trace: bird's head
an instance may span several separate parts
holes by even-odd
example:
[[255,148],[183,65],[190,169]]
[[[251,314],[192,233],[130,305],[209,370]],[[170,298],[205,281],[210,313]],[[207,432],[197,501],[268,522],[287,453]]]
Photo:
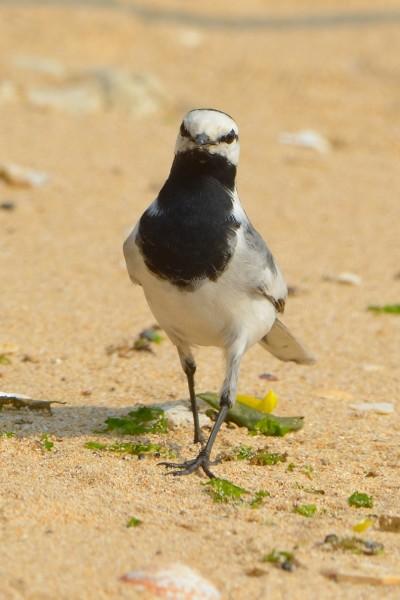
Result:
[[228,162],[235,166],[238,164],[240,146],[238,136],[238,126],[230,116],[223,112],[213,109],[194,109],[187,113],[182,122],[176,143],[175,154],[196,151],[224,157]]

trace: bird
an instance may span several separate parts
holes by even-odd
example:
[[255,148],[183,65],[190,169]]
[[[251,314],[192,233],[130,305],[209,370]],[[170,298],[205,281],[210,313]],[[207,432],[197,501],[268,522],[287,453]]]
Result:
[[[132,282],[141,286],[150,309],[160,326],[177,349],[181,365],[187,380],[194,426],[194,444],[201,444],[197,457],[180,463],[162,462],[172,476],[187,475],[201,469],[209,478],[216,477],[211,469],[211,452],[219,430],[236,398],[240,364],[245,352],[258,342],[278,359],[310,365],[315,360],[278,317],[284,312],[287,295],[287,286],[278,264],[261,236],[254,227],[241,204],[236,187],[236,176],[240,149],[238,124],[227,113],[213,108],[199,108],[188,111],[179,128],[171,170],[157,197],[147,208],[123,244],[123,250],[129,276]],[[199,346],[214,346],[222,349],[225,357],[225,374],[219,397],[219,410],[209,436],[205,442],[200,426],[195,387],[196,362],[192,350]]]

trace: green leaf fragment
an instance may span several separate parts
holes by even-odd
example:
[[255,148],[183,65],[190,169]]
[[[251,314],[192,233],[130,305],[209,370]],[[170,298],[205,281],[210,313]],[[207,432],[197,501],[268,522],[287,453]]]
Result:
[[400,304],[389,304],[387,305],[380,306],[376,305],[372,305],[368,306],[368,310],[379,314],[383,313],[392,314],[400,314]]
[[295,470],[296,466],[294,463],[289,463],[287,467],[286,471],[291,473],[292,472]]
[[94,441],[90,441],[86,443],[85,443],[84,447],[88,449],[95,450],[103,450],[107,449],[107,445],[99,442]]
[[250,446],[242,445],[234,449],[234,455],[235,459],[240,460],[249,460],[254,456],[255,450]]
[[105,431],[114,431],[120,434],[135,435],[146,433],[166,433],[168,430],[168,422],[164,412],[161,408],[141,406],[131,411],[125,417],[110,417],[105,420],[106,426]]
[[151,342],[158,344],[162,342],[164,338],[159,334],[160,328],[157,326],[153,326],[142,331],[139,335],[139,337],[146,339]]
[[170,450],[164,447],[159,444],[145,443],[134,443],[127,442],[123,443],[115,443],[107,447],[108,451],[121,454],[130,454],[139,456],[144,454],[151,455],[166,455],[170,456]]
[[324,545],[328,546],[332,550],[341,550],[346,552],[350,552],[354,554],[375,555],[382,554],[384,550],[383,544],[364,539],[354,536],[348,536],[340,537],[334,534],[329,534],[324,541]]
[[349,506],[352,506],[360,508],[373,508],[373,498],[370,496],[368,494],[356,491],[348,498],[348,502]]
[[153,456],[174,457],[175,453],[168,448],[159,444],[147,443],[139,443],[125,442],[109,444],[100,443],[95,441],[89,441],[83,446],[88,449],[95,450],[105,451],[120,454],[128,454],[138,456],[146,455]]
[[149,328],[144,329],[137,337],[134,341],[133,348],[135,350],[152,352],[150,343],[160,344],[164,338],[159,334],[160,327],[156,325]]
[[8,355],[4,354],[0,354],[0,365],[8,365],[12,364],[12,362]]
[[251,508],[255,509],[259,508],[265,504],[264,500],[265,498],[270,496],[270,494],[268,491],[260,490],[255,493],[254,498],[250,501],[249,505],[250,503]]
[[2,432],[1,434],[0,432],[0,437],[3,437],[9,439],[15,437],[16,434],[13,432]]
[[274,564],[287,571],[293,571],[298,563],[296,560],[293,552],[276,550],[275,547],[271,552],[263,557],[262,561]]
[[237,486],[229,481],[225,479],[214,478],[203,484],[207,487],[207,491],[211,496],[214,502],[223,503],[236,502],[241,500],[243,495],[250,493],[243,488]]
[[277,436],[282,437],[288,433],[301,429],[303,425],[303,417],[278,417],[271,414],[264,416],[261,420],[256,423],[253,432],[269,436]]
[[250,460],[250,463],[256,465],[277,465],[275,464],[286,462],[287,457],[287,453],[271,453],[265,450],[257,450],[253,456]]
[[259,465],[274,465],[282,462],[286,462],[287,457],[287,453],[282,454],[280,453],[269,453],[267,448],[261,449],[256,449],[246,445],[240,445],[224,456],[224,460],[248,460],[250,464]]
[[303,489],[306,493],[318,495],[325,495],[325,491],[322,489],[320,489],[312,487],[306,488],[304,487]]
[[[303,427],[304,421],[304,417],[281,417],[270,414],[266,414],[240,403],[236,403],[228,412],[226,420],[233,422],[240,426],[245,427],[255,434],[260,434],[270,436],[283,436],[290,432],[297,431]],[[198,394],[198,397],[215,409],[219,410],[219,397],[216,393],[207,392]]]
[[294,556],[295,555],[291,552],[285,551],[279,551],[274,548],[270,553],[264,556],[263,561],[263,562],[276,563],[280,563],[285,560],[293,560]]
[[142,522],[141,520],[135,517],[131,517],[128,521],[126,526],[128,527],[126,528],[130,528],[139,526]]
[[306,465],[305,464],[301,470],[301,473],[305,475],[309,480],[312,480],[313,478],[313,474],[314,470],[312,466],[307,464]]
[[41,441],[43,449],[47,451],[51,451],[53,449],[54,445],[54,444],[49,438],[47,434],[43,434],[41,437]]
[[300,505],[296,505],[293,510],[296,513],[307,518],[311,518],[312,517],[316,514],[317,510],[317,506],[314,504],[302,504]]

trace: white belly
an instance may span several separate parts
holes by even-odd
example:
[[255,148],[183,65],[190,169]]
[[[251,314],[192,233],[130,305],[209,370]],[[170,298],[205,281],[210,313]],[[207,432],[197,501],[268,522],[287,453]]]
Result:
[[181,342],[191,345],[229,347],[235,339],[240,341],[242,348],[246,349],[259,341],[268,333],[276,318],[275,307],[263,296],[255,292],[250,294],[245,273],[246,269],[239,257],[234,256],[227,270],[214,282],[206,279],[193,291],[185,291],[151,273],[147,268],[135,243],[136,227],[125,243],[124,249],[128,270],[132,280],[142,285],[147,301],[157,321],[175,344]]
[[173,341],[180,341],[192,345],[226,347],[230,345],[235,339],[242,339],[246,348],[257,342],[269,331],[276,317],[275,310],[269,301],[256,294],[251,296],[231,286],[225,274],[215,282],[205,281],[194,291],[184,291],[169,283],[158,278],[147,272],[142,282],[145,295],[149,305],[157,321]]

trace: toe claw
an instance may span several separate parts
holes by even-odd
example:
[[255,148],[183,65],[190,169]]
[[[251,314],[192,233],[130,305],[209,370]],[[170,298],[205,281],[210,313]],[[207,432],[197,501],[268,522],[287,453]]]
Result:
[[158,465],[163,466],[168,469],[183,469],[187,468],[188,465],[185,463],[176,463],[160,462],[162,463],[158,463]]
[[202,465],[202,468],[205,474],[211,479],[216,478],[216,477],[208,467],[207,465]]
[[198,456],[194,459],[186,461],[182,463],[178,463],[162,462],[158,464],[166,467],[173,470],[168,471],[167,475],[180,476],[184,475],[188,475],[201,468],[204,472],[209,478],[216,478],[209,468],[210,463],[209,458],[202,450]]

